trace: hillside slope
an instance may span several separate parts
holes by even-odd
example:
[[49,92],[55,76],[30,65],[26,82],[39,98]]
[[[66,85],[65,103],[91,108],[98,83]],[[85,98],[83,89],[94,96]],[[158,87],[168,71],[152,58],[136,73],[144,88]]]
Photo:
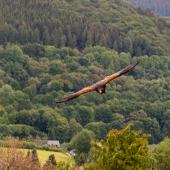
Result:
[[133,72],[128,75],[127,74],[112,82],[107,87],[106,94],[100,95],[95,92],[87,94],[65,104],[56,104],[55,100],[62,100],[64,96],[76,91],[95,82],[127,65],[131,62],[132,58],[128,53],[118,53],[113,50],[109,50],[103,47],[86,48],[83,52],[66,48],[59,49],[52,46],[26,45],[22,48],[15,45],[15,46],[0,47],[0,62],[1,66],[0,71],[0,137],[13,136],[22,138],[37,137],[47,137],[50,139],[58,139],[61,143],[70,141],[72,137],[85,128],[93,131],[98,139],[104,138],[108,130],[114,128],[120,129],[129,123],[133,124],[136,129],[140,129],[152,135],[149,142],[154,143],[159,141],[163,138],[170,135],[169,127],[170,123],[170,68],[170,56],[148,56],[133,58],[133,60],[139,60],[140,63]]
[[101,0],[97,1],[93,0],[70,0],[72,1],[64,0],[14,0],[0,0],[0,43],[5,44],[8,42],[24,44],[31,43],[51,44],[57,47],[61,47],[65,46],[82,49],[88,46],[100,45],[115,49],[117,51],[130,52],[133,56],[137,55],[152,54],[170,54],[169,44],[170,42],[169,32],[170,34],[169,24],[165,22],[160,22],[159,18],[145,15],[125,2],[124,1],[110,0]]

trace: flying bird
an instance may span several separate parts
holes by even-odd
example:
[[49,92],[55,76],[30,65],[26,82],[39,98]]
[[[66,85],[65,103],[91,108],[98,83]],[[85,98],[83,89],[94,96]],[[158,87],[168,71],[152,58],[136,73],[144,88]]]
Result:
[[129,72],[133,70],[138,63],[138,62],[135,64],[131,64],[122,69],[115,73],[112,73],[114,74],[108,76],[92,85],[84,88],[68,96],[64,97],[65,98],[61,101],[56,101],[56,103],[61,103],[69,101],[78,97],[86,93],[90,92],[95,91],[100,94],[102,94],[106,92],[106,87],[109,82],[119,77],[124,74]]

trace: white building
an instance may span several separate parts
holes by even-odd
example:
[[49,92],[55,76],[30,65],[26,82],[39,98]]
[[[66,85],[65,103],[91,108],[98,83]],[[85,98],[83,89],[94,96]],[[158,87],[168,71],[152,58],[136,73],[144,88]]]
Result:
[[57,140],[48,140],[48,143],[47,141],[48,146],[54,146],[58,148],[59,146],[60,148],[60,142]]

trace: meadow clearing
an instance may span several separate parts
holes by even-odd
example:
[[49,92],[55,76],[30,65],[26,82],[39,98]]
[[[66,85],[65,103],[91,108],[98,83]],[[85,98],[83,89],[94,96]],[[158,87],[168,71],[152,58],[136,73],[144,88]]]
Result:
[[[41,150],[37,150],[38,157],[41,164],[42,165],[46,164],[45,163],[48,159],[50,155],[54,154],[55,158],[57,162],[61,162],[72,163],[70,164],[74,163],[74,159],[68,154],[60,152],[49,151]],[[27,153],[28,149],[21,149],[26,153]]]

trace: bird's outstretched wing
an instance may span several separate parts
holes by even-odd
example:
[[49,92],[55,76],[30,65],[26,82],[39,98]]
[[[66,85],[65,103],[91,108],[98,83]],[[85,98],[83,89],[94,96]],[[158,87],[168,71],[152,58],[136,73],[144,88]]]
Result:
[[133,70],[136,66],[136,65],[140,64],[138,62],[135,64],[131,64],[122,69],[115,73],[109,76],[108,76],[102,80],[106,83],[104,84],[106,84],[115,79],[123,75],[124,74],[129,72]]
[[63,98],[65,99],[62,101],[56,101],[56,103],[61,103],[66,102],[75,98],[79,97],[81,95],[92,91],[95,90],[95,86],[92,85],[92,86],[84,88],[83,89],[72,94]]
[[108,76],[102,80],[99,81],[92,85],[88,87],[83,88],[83,89],[68,96],[64,97],[65,98],[61,101],[56,101],[56,103],[61,103],[69,101],[75,98],[79,97],[79,96],[84,94],[95,90],[102,86],[104,86],[108,83],[114,79],[117,79],[115,78],[119,77],[124,74],[134,69],[135,67],[138,63],[134,64],[131,64],[117,72],[109,76]]

